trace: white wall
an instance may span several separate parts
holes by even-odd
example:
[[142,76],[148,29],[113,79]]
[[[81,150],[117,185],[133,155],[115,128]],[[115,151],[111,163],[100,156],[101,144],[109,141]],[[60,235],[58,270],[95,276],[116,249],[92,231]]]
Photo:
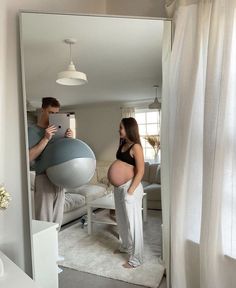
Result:
[[[76,13],[105,13],[106,4],[105,0],[49,0],[0,0],[0,30],[1,34],[0,49],[0,129],[0,183],[4,182],[7,188],[12,195],[13,200],[9,209],[3,212],[0,211],[0,249],[24,270],[30,274],[31,272],[31,263],[29,223],[28,200],[26,174],[26,158],[24,134],[22,97],[21,89],[19,35],[18,32],[18,13],[20,9]],[[1,110],[5,111],[5,116],[6,122],[4,123],[4,116]],[[5,62],[7,59],[7,66]]]
[[[4,111],[3,106],[4,108],[5,96],[4,98],[5,92],[5,86],[4,88],[5,80],[4,82],[5,74],[4,68],[5,66],[5,47],[4,45],[0,45],[0,185],[1,183],[3,178],[4,170],[3,160],[4,154],[4,143],[6,143],[2,140],[3,136],[4,126],[5,126],[4,121]],[[6,9],[5,1],[0,1],[0,36],[2,40],[1,42],[3,42],[6,36],[6,18],[5,20],[6,13],[5,9]],[[0,213],[0,226],[1,224],[1,218],[2,218]],[[1,238],[1,233],[0,236]]]
[[166,17],[165,6],[164,7],[165,1],[166,0],[118,0],[120,1],[114,0],[108,0],[107,3],[107,12],[108,14],[121,15],[131,15],[147,17]]
[[[0,0],[0,34],[1,38],[0,45],[0,183],[4,182],[7,188],[12,195],[13,199],[8,210],[3,213],[0,210],[0,249],[25,271],[31,274],[31,262],[29,224],[28,199],[26,177],[26,160],[25,141],[23,119],[23,111],[21,87],[19,38],[18,29],[18,13],[20,9],[69,13],[99,13],[106,14],[106,8],[108,14],[138,15],[145,16],[165,16],[163,2],[154,0],[145,1],[139,0],[134,1],[114,0],[18,0]],[[99,147],[102,157],[106,157],[114,152],[115,134],[114,135],[114,143],[110,142],[107,147],[108,154]],[[119,122],[118,116],[114,116],[114,127],[112,127],[112,131],[116,131],[116,122]],[[105,127],[113,124],[104,122]]]
[[[2,184],[4,180],[4,160],[5,143],[4,136],[6,126],[5,123],[5,108],[4,110],[5,104],[6,95],[5,92],[5,76],[6,78],[5,71],[5,50],[6,46],[4,42],[6,38],[6,5],[5,1],[0,1],[0,37],[2,40],[0,43],[0,184]],[[4,229],[5,221],[7,221],[7,219],[1,210],[0,211],[0,244],[3,240],[4,234]],[[0,248],[1,250],[1,245]]]
[[98,104],[100,105],[86,105],[76,109],[76,122],[77,138],[78,138],[84,141],[91,147],[95,154],[97,160],[111,161],[116,158],[116,153],[119,141],[119,135],[118,131],[121,118],[121,112],[120,105],[116,104],[108,104],[104,105]]

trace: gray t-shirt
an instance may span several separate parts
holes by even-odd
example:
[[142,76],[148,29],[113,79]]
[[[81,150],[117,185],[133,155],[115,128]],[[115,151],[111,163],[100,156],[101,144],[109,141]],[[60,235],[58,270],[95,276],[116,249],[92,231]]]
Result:
[[[44,136],[45,134],[45,129],[40,127],[36,125],[31,125],[33,126],[28,127],[28,141],[29,149],[30,149],[39,143]],[[31,161],[30,166],[30,170],[35,171],[36,171],[36,174],[41,174],[39,173],[40,165],[40,161],[41,155],[39,155],[35,160]]]

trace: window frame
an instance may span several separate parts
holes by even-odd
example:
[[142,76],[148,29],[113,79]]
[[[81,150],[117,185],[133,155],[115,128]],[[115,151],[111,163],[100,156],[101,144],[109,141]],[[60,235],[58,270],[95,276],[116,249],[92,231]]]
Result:
[[[157,109],[141,108],[135,108],[135,113],[134,117],[136,118],[136,115],[139,113],[145,113],[145,123],[143,124],[138,123],[139,128],[141,124],[142,125],[145,125],[145,135],[141,134],[140,135],[141,140],[144,136],[153,135],[159,135],[161,138],[161,111]],[[146,155],[148,150],[153,151],[153,155],[154,153],[153,149],[150,145],[150,147],[147,146],[149,145],[145,139],[145,145],[143,146],[144,154],[144,160],[148,162],[152,162],[155,161],[154,154],[152,158],[148,158]],[[159,113],[159,116],[157,118],[157,122],[148,122],[147,117],[147,113],[150,112],[155,112]],[[152,125],[155,124],[157,125],[157,134],[148,134],[147,131],[147,127],[148,125]],[[160,149],[158,152],[158,156],[159,160],[158,163],[160,162],[160,158],[161,154]]]

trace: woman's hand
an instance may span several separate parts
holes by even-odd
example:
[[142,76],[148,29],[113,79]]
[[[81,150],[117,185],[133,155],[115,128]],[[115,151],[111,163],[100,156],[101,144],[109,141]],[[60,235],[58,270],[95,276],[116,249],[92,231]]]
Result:
[[57,129],[54,125],[50,125],[49,127],[45,129],[45,133],[44,138],[48,140],[48,141],[51,140],[51,139],[55,134],[57,130]]
[[138,186],[142,179],[144,172],[144,158],[143,153],[142,146],[138,144],[136,144],[132,147],[131,152],[133,149],[133,154],[135,159],[136,167],[136,172],[132,182],[131,185],[127,191],[128,194],[131,195],[133,194],[137,186]]
[[69,128],[68,128],[65,134],[65,137],[68,138],[73,138],[73,131]]
[[134,189],[131,187],[129,187],[129,189],[127,191],[128,194],[133,195],[135,189]]

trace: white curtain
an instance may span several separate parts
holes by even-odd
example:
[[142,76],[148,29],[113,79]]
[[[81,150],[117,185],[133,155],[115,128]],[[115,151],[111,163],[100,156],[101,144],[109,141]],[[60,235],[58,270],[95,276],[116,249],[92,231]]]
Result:
[[133,107],[121,107],[121,116],[122,118],[135,117],[135,108]]
[[175,13],[175,31],[170,64],[169,83],[163,92],[168,101],[166,109],[170,118],[163,125],[167,129],[161,133],[166,133],[164,139],[168,139],[168,148],[162,157],[168,157],[170,170],[169,174],[171,201],[171,280],[172,288],[221,288],[236,287],[236,253],[236,86],[236,0],[219,0],[185,1],[169,1],[168,6],[176,5],[177,9]]
[[[6,139],[4,139],[6,122],[5,117],[6,119],[7,113],[5,113],[5,97],[6,93],[5,84],[5,80],[6,61],[5,57],[6,49],[6,45],[5,41],[1,41],[0,46],[0,139],[1,137],[0,144],[0,185],[3,184],[4,180],[4,159],[5,155],[4,154]],[[6,32],[5,34],[6,27],[6,23],[7,21],[5,16],[6,12],[6,5],[5,1],[1,1],[0,4],[0,33],[1,39],[6,39]]]
[[[161,159],[162,170],[161,177],[162,187],[161,191],[162,211],[162,231],[163,247],[162,255],[166,270],[166,274],[169,276],[170,274],[170,187],[170,183],[169,179],[170,175],[169,166],[169,136],[167,132],[169,131],[169,113],[168,109],[169,105],[168,93],[165,93],[164,97],[162,97],[162,102],[161,125],[161,143],[162,155],[165,155],[165,157]],[[171,41],[171,29],[172,31],[171,22],[165,20],[164,25],[163,39],[162,50],[162,73],[163,77],[162,86],[163,91],[168,91],[169,84],[168,79],[170,72]],[[167,277],[167,287],[170,287],[170,278],[171,277]]]

